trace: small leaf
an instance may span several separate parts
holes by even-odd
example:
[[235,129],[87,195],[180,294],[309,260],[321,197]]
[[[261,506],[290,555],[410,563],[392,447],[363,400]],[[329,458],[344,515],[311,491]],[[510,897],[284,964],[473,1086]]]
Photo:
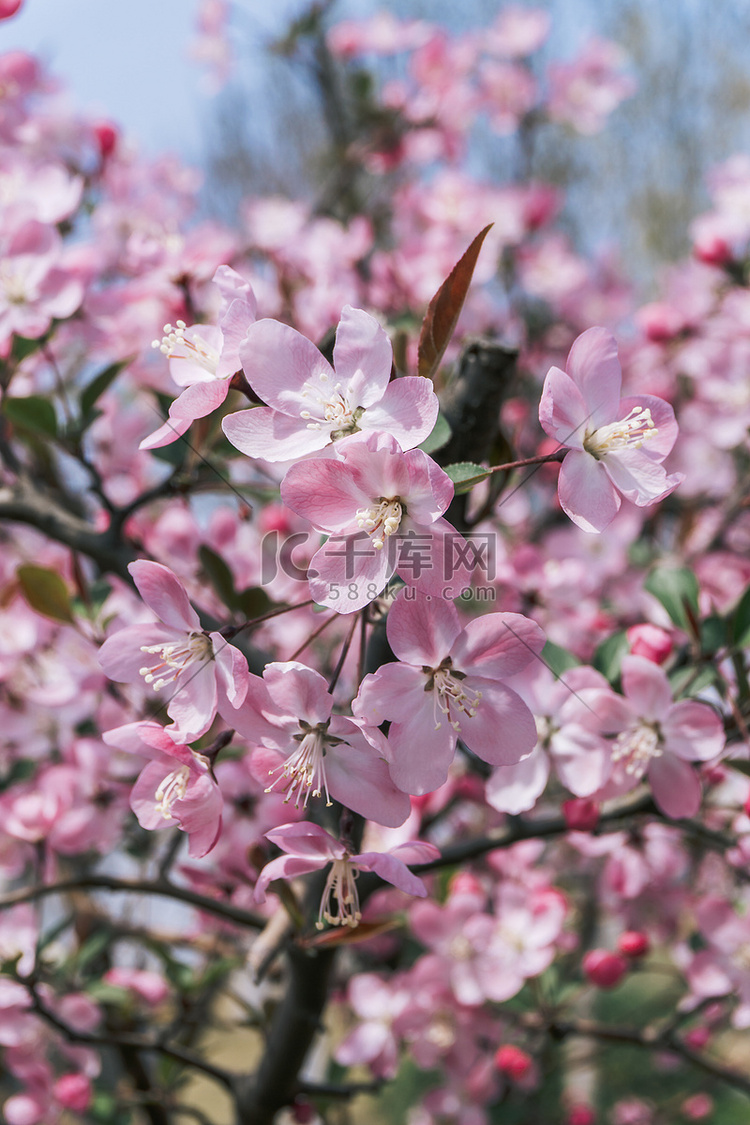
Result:
[[271,609],[272,604],[264,590],[260,587],[247,587],[236,595],[236,608],[249,620],[259,617]]
[[571,668],[579,666],[580,662],[572,653],[548,640],[545,644],[540,655],[542,660],[549,668],[556,677],[560,677],[563,673]]
[[199,558],[202,567],[217,595],[227,608],[231,609],[236,606],[237,597],[234,585],[234,580],[230,569],[226,562],[214,551],[204,543],[199,549]]
[[26,358],[40,348],[45,343],[45,337],[37,338],[28,338],[14,334],[12,345],[10,359],[15,364],[19,364]]
[[50,438],[57,438],[57,419],[53,404],[45,397],[38,395],[33,395],[25,397],[6,398],[3,403],[3,410],[6,417],[15,425],[33,433],[40,433]]
[[688,633],[695,634],[695,625],[699,612],[698,602],[699,588],[698,580],[693,572],[687,568],[674,568],[662,567],[654,570],[647,577],[644,584],[646,590],[654,596],[663,605],[674,624]]
[[434,427],[430,434],[417,448],[428,454],[432,454],[445,446],[452,436],[452,430],[447,420],[443,414],[439,412]]
[[739,648],[750,646],[750,586],[742,596],[736,608],[731,615],[731,632],[733,644]]
[[418,375],[430,378],[434,376],[453,334],[469,288],[482,244],[493,224],[489,224],[479,233],[431,300],[421,329],[418,347]]
[[74,619],[70,594],[64,580],[54,571],[38,566],[30,564],[17,567],[16,574],[24,597],[31,608],[42,615],[62,623],[72,623]]
[[607,680],[613,684],[619,679],[622,659],[630,650],[626,633],[622,631],[614,634],[608,638],[597,647],[592,662],[593,667],[604,675]]
[[131,361],[127,360],[118,361],[108,366],[95,376],[86,386],[81,393],[79,402],[81,415],[84,420],[88,419],[97,400],[109,387],[117,376]]
[[703,653],[714,654],[725,645],[727,640],[727,625],[724,619],[714,614],[705,619],[700,625],[701,645]]
[[470,491],[472,487],[491,476],[490,472],[480,465],[468,462],[459,462],[445,467],[444,471],[454,483],[454,490],[456,495]]

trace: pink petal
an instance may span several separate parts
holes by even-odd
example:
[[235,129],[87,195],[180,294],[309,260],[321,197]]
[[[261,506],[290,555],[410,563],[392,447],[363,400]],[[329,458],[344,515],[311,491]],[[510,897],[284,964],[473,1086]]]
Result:
[[175,693],[167,704],[167,713],[185,735],[188,742],[197,739],[209,729],[217,713],[217,685],[214,661],[206,661],[205,663],[189,666],[176,679],[170,687]]
[[657,665],[643,657],[630,654],[622,659],[622,681],[624,693],[640,718],[655,720],[663,719],[672,706],[672,690],[665,672]]
[[300,413],[309,405],[303,395],[306,382],[311,381],[317,385],[322,374],[329,380],[322,383],[323,388],[333,388],[336,381],[333,370],[316,346],[293,328],[272,319],[262,319],[251,325],[239,352],[245,374],[250,384],[264,403],[278,411],[300,418]]
[[216,381],[196,383],[186,388],[171,405],[169,413],[171,419],[184,420],[191,422],[196,419],[204,417],[220,406],[225,401],[229,388],[229,383],[225,380],[214,380]]
[[328,691],[326,679],[318,672],[298,662],[271,662],[265,668],[263,677],[275,712],[280,716],[288,716],[297,720],[302,719],[313,726],[327,721],[331,715],[333,699]]
[[382,399],[367,408],[359,423],[361,430],[382,430],[388,432],[396,439],[403,450],[410,450],[425,440],[431,433],[438,415],[439,403],[430,380],[419,377],[404,377],[392,381],[386,388]]
[[316,430],[308,428],[306,422],[301,418],[287,415],[266,407],[255,407],[227,415],[222,422],[222,427],[227,438],[241,452],[248,456],[273,462],[289,460],[310,454],[330,444],[330,432],[324,429]]
[[394,536],[386,539],[384,547],[380,550],[375,549],[369,536],[362,533],[355,536],[332,536],[312,558],[308,572],[310,593],[316,603],[345,614],[357,611],[374,600],[383,590],[395,571],[397,543]]
[[312,857],[305,858],[289,855],[283,855],[271,861],[264,867],[259,876],[255,887],[254,896],[256,902],[263,904],[266,900],[266,891],[270,883],[278,879],[292,880],[298,876],[312,872],[326,865],[329,861],[328,857]]
[[175,629],[190,632],[201,630],[199,617],[191,605],[184,587],[170,570],[161,564],[145,560],[139,560],[129,564],[128,569],[144,601],[164,623]]
[[651,505],[669,495],[684,479],[684,475],[679,473],[668,476],[660,463],[651,460],[644,445],[643,449],[625,449],[608,453],[601,463],[615,486],[630,501],[640,507]]
[[581,449],[584,438],[589,427],[587,408],[580,391],[571,378],[557,367],[552,367],[546,376],[542,392],[539,409],[540,424],[547,434],[563,445],[576,449]]
[[621,500],[607,473],[603,464],[587,453],[575,450],[567,454],[561,466],[558,483],[558,493],[561,506],[570,519],[585,532],[600,532],[608,526],[620,508]]
[[288,470],[281,486],[282,501],[293,511],[307,519],[318,529],[329,532],[355,531],[356,527],[356,511],[373,503],[376,496],[387,494],[378,490],[364,491],[362,485],[347,463],[337,460],[318,460],[299,463],[291,466]]
[[424,882],[410,871],[401,861],[391,854],[385,853],[369,852],[351,857],[353,863],[363,870],[374,871],[382,879],[408,894],[420,897],[426,897],[427,891]]
[[505,677],[519,672],[540,654],[546,640],[545,635],[537,624],[520,614],[512,613],[489,613],[470,622],[458,637],[451,651],[455,667],[463,671],[487,678]]
[[533,808],[538,798],[544,791],[549,775],[549,760],[546,753],[540,747],[536,747],[528,757],[513,765],[496,767],[486,784],[486,797],[488,804],[499,811],[515,815]]
[[553,737],[550,749],[553,763],[558,776],[563,785],[578,797],[587,797],[599,790],[607,781],[611,768],[611,750],[605,741],[596,734],[580,726],[569,724],[556,733]]
[[129,626],[115,633],[106,640],[98,651],[98,660],[108,678],[118,682],[146,683],[140,675],[140,668],[159,661],[158,655],[143,652],[141,648],[161,644],[185,641],[184,629],[176,630],[160,624]]
[[718,714],[707,704],[690,700],[683,700],[674,704],[663,719],[661,724],[666,750],[687,761],[706,761],[715,758],[723,751],[726,739],[723,724]]
[[474,754],[493,765],[510,765],[516,763],[533,750],[537,740],[536,722],[528,707],[514,691],[495,681],[476,678],[472,676],[462,682],[471,691],[481,691],[482,695],[474,716],[452,710],[451,714],[460,724],[459,737]]
[[345,850],[341,844],[323,828],[311,822],[295,822],[279,826],[267,832],[266,837],[284,851],[300,858],[319,859],[323,863],[346,856]]
[[407,795],[395,787],[390,775],[388,765],[350,721],[342,719],[331,727],[331,733],[347,741],[327,747],[325,763],[331,795],[354,812],[387,827],[395,828],[403,824],[411,813],[411,804]]
[[575,340],[567,358],[566,370],[580,391],[586,404],[586,413],[590,420],[590,429],[595,429],[616,419],[620,400],[621,378],[621,369],[617,354],[617,342],[610,332],[601,327],[594,327],[586,331]]
[[365,719],[370,726],[378,727],[385,721],[403,721],[408,718],[415,706],[422,703],[427,678],[421,669],[408,664],[398,663],[389,663],[380,667],[376,673],[368,674],[362,682],[358,695],[351,706],[356,716]]
[[165,817],[157,807],[156,792],[164,780],[174,769],[172,764],[163,760],[151,761],[141,772],[131,792],[130,799],[130,806],[142,827],[149,830],[160,829],[176,825],[176,816]]
[[[419,795],[437,790],[447,779],[449,768],[454,756],[457,735],[437,705],[434,692],[424,692],[406,721],[392,724],[388,736],[392,754],[390,769],[391,775],[396,785],[405,792]],[[435,730],[438,721],[441,725]]]
[[664,399],[650,395],[629,396],[621,400],[618,409],[618,418],[625,418],[634,407],[650,410],[652,419],[658,433],[645,440],[642,448],[644,452],[655,460],[661,461],[667,456],[673,447],[678,435],[679,428],[675,418],[673,407]]
[[401,592],[392,605],[386,623],[387,637],[392,650],[398,659],[412,665],[437,668],[448,655],[460,631],[460,625],[457,611],[451,602],[443,599],[432,599],[416,591],[411,599]]
[[218,682],[230,703],[235,708],[240,706],[244,700],[247,690],[249,672],[246,658],[238,649],[229,643],[218,633],[211,633],[210,637],[213,646],[216,675]]
[[182,436],[190,428],[191,422],[190,418],[174,419],[170,418],[158,429],[141,441],[138,448],[144,450],[162,447],[172,443]]
[[208,774],[196,775],[192,773],[185,796],[173,804],[173,811],[179,821],[180,827],[189,834],[188,852],[191,857],[200,858],[206,855],[215,845],[221,833],[222,821],[223,797],[217,784]]
[[675,818],[692,817],[699,811],[701,800],[701,789],[700,782],[696,773],[689,764],[676,756],[665,752],[661,757],[652,759],[648,771],[648,778],[656,804],[665,815]]
[[376,319],[362,310],[346,305],[343,310],[337,330],[333,358],[337,381],[347,385],[349,402],[353,405],[368,407],[380,400],[388,385],[393,361],[392,347],[387,335]]

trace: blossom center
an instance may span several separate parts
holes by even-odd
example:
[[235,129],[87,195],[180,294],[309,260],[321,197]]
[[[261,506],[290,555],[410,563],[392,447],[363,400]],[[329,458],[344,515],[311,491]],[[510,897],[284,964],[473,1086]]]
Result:
[[638,780],[644,775],[652,759],[661,757],[663,752],[658,731],[653,726],[642,724],[633,729],[620,733],[615,740],[613,748],[612,759],[615,763],[620,762],[624,763],[625,773]]
[[184,359],[196,364],[215,377],[220,356],[216,348],[209,344],[198,332],[195,327],[188,328],[183,320],[178,320],[174,329],[171,324],[164,324],[164,335],[161,341],[153,339],[152,347],[159,350],[170,359]]
[[386,538],[391,536],[398,531],[403,513],[403,507],[400,497],[388,498],[381,497],[376,499],[370,507],[358,509],[355,514],[359,527],[369,534],[374,547],[378,550],[382,549]]
[[144,677],[145,682],[152,685],[155,691],[171,683],[192,664],[202,664],[213,658],[213,649],[211,639],[205,633],[197,632],[189,635],[185,640],[165,642],[147,646],[141,646],[141,651],[148,654],[158,655],[160,659],[152,665],[139,668],[139,674]]
[[599,428],[588,434],[583,443],[584,449],[598,460],[613,452],[625,449],[639,449],[646,440],[658,434],[658,429],[654,424],[649,408],[634,406],[624,418]]
[[443,724],[437,713],[439,709],[456,732],[460,732],[460,721],[456,713],[460,712],[472,719],[477,713],[479,703],[482,697],[482,692],[470,688],[465,683],[465,673],[452,669],[450,656],[436,669],[424,668],[429,676],[426,689],[434,692],[434,704],[435,730],[439,730]]
[[278,784],[286,792],[285,803],[294,798],[295,807],[299,808],[301,802],[305,809],[310,796],[319,797],[325,792],[326,805],[331,806],[332,802],[330,798],[325,767],[326,743],[334,740],[327,738],[323,729],[319,726],[312,729],[301,723],[303,734],[292,736],[299,744],[286,759],[283,764],[269,771],[271,775],[278,775],[269,787],[265,789],[266,793],[273,791]]
[[167,775],[162,781],[155,793],[155,798],[157,802],[156,808],[161,813],[162,817],[168,820],[172,820],[171,808],[175,801],[182,800],[185,796],[190,774],[188,765],[182,765]]
[[307,422],[307,428],[315,431],[330,427],[330,437],[334,441],[359,431],[358,421],[364,412],[362,407],[351,405],[341,383],[337,383],[332,389],[327,386],[329,376],[324,372],[320,372],[316,383],[309,379],[305,384],[301,396],[308,401],[309,407],[302,410],[299,415]]
[[[316,928],[323,929],[325,920],[332,925],[344,925],[353,928],[357,926],[361,918],[360,904],[356,884],[360,870],[346,857],[341,859],[334,859],[326,881]],[[335,896],[337,906],[335,915],[333,911],[333,900]]]

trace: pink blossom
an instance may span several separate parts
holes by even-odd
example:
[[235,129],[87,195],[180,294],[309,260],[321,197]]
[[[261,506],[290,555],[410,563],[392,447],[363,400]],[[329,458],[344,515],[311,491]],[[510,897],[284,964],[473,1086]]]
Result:
[[139,775],[131,793],[130,805],[142,827],[150,830],[166,828],[176,823],[189,837],[189,854],[196,858],[206,855],[214,846],[221,831],[223,799],[208,758],[179,740],[179,732],[171,733],[155,722],[145,721],[125,725],[106,732],[103,737],[108,744],[152,758]]
[[259,320],[239,350],[247,380],[267,406],[242,411],[224,418],[223,429],[230,440],[242,453],[270,461],[282,461],[305,456],[353,433],[379,431],[388,432],[404,450],[412,449],[430,434],[438,414],[438,402],[430,379],[406,377],[390,381],[393,359],[390,341],[378,322],[365,311],[345,306],[336,335],[332,368],[316,346],[294,329],[275,320]]
[[551,21],[549,13],[540,8],[526,8],[510,5],[502,9],[484,39],[484,46],[489,52],[505,58],[522,58],[532,54],[541,47],[549,33]]
[[[434,845],[417,841],[404,842],[384,853],[371,851],[359,854],[350,854],[344,845],[319,826],[308,822],[281,825],[266,833],[266,837],[286,854],[268,863],[263,869],[256,884],[255,897],[258,902],[264,902],[269,884],[276,879],[291,879],[331,864],[320,907],[317,928],[322,929],[325,921],[333,925],[356,926],[361,918],[356,882],[360,870],[372,871],[407,894],[425,898],[427,891],[422,880],[410,872],[406,864],[426,862],[438,858],[440,853]],[[334,896],[337,904],[335,915],[332,900]]]
[[537,625],[519,614],[492,613],[472,621],[462,630],[454,604],[442,599],[432,599],[416,593],[412,601],[401,594],[388,612],[387,639],[399,662],[386,664],[364,679],[353,709],[374,726],[391,719],[388,738],[392,754],[391,773],[396,784],[407,792],[421,794],[438,788],[445,781],[459,739],[475,754],[494,765],[515,763],[533,750],[537,732],[532,714],[521,698],[501,681],[524,668],[543,647],[545,638]]
[[71,316],[81,303],[84,291],[80,281],[61,265],[62,242],[56,229],[35,219],[28,219],[13,227],[4,229],[0,235],[0,255],[4,262],[0,274],[0,353],[7,354],[12,333],[36,339],[47,331],[53,318],[63,319]]
[[236,731],[257,747],[252,756],[253,774],[267,785],[266,792],[286,792],[286,800],[306,808],[310,797],[324,796],[330,806],[332,797],[359,814],[389,827],[399,827],[410,814],[409,798],[394,786],[387,765],[388,747],[384,736],[376,729],[367,730],[367,737],[353,719],[332,714],[333,698],[328,691],[325,679],[317,672],[297,662],[267,664],[262,679],[250,675],[245,703],[229,717]]
[[116,987],[132,991],[141,999],[149,1004],[156,1005],[161,1004],[170,994],[169,985],[159,973],[149,970],[131,968],[119,966],[108,969],[103,978],[105,982]]
[[289,468],[281,488],[282,499],[293,511],[309,520],[316,529],[332,534],[330,539],[314,554],[308,574],[310,591],[316,602],[346,614],[360,609],[378,597],[394,573],[428,593],[440,595],[452,579],[455,595],[468,584],[471,575],[465,565],[452,566],[456,545],[465,544],[458,532],[441,517],[453,495],[453,481],[425,454],[419,449],[403,452],[389,433],[373,434],[346,443],[338,457],[299,463]]
[[568,124],[583,133],[595,133],[603,127],[606,117],[626,98],[635,92],[635,83],[623,70],[625,56],[617,45],[607,40],[592,39],[584,48],[576,59],[569,63],[555,63],[549,66],[550,91],[548,105],[549,116],[554,120]]
[[174,381],[185,389],[170,406],[168,420],[160,428],[140,442],[139,449],[159,448],[171,443],[187,431],[193,421],[210,413],[224,402],[229,391],[231,377],[240,369],[239,348],[256,316],[256,300],[251,285],[229,266],[222,265],[215,272],[213,280],[222,295],[218,326],[197,324],[188,328],[182,320],[173,327],[165,324],[163,340],[154,340],[152,345],[169,358],[170,372]]
[[570,450],[560,469],[558,492],[561,506],[574,523],[589,533],[604,530],[620,508],[620,493],[640,507],[650,505],[667,496],[684,478],[679,474],[667,476],[661,463],[671,450],[678,432],[671,405],[649,394],[620,399],[621,372],[615,339],[603,328],[591,328],[578,337],[569,353],[566,372],[552,366],[546,377],[539,409],[540,423],[548,435]]
[[215,717],[219,698],[226,699],[233,708],[239,706],[245,696],[248,672],[245,657],[218,633],[205,633],[182,585],[165,565],[140,559],[127,567],[143,599],[160,619],[161,624],[128,626],[107,639],[100,650],[99,660],[110,679],[126,682],[145,682],[158,692],[168,687],[172,692],[165,708],[186,740],[195,739],[207,731]]
[[689,763],[697,761],[709,761],[719,755],[724,748],[725,736],[721,719],[709,704],[689,699],[673,702],[671,687],[664,669],[641,656],[627,655],[622,660],[622,681],[624,698],[609,692],[586,692],[586,701],[599,717],[600,728],[603,732],[617,735],[613,747],[614,772],[605,793],[626,792],[647,776],[656,803],[667,816],[679,818],[695,815],[700,805],[701,795],[700,781]]

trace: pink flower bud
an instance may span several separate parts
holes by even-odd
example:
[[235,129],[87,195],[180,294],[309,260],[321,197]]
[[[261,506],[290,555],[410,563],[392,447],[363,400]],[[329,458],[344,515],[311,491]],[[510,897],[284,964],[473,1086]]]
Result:
[[305,1125],[314,1120],[316,1115],[314,1107],[307,1101],[303,1099],[297,1098],[291,1106],[291,1114],[294,1121],[300,1125]]
[[727,240],[718,234],[706,232],[695,238],[693,252],[696,259],[705,264],[720,267],[727,265],[732,259],[732,252]]
[[515,1045],[507,1044],[500,1047],[495,1054],[494,1060],[496,1068],[509,1077],[513,1082],[523,1079],[533,1065],[533,1060],[525,1051]]
[[578,798],[568,800],[562,803],[562,810],[568,830],[590,832],[596,827],[599,819],[599,806],[597,802],[587,798]]
[[650,946],[650,941],[648,937],[645,933],[638,931],[626,931],[620,935],[617,944],[619,952],[630,958],[640,958],[649,952]]
[[700,1121],[706,1119],[712,1114],[714,1107],[714,1103],[710,1096],[704,1093],[698,1093],[688,1098],[682,1103],[681,1110],[682,1114],[690,1120]]
[[685,1043],[694,1050],[700,1050],[704,1048],[708,1042],[711,1036],[711,1030],[707,1027],[702,1025],[691,1029],[685,1034],[684,1039]]
[[54,1085],[53,1094],[56,1100],[64,1107],[75,1112],[83,1112],[89,1107],[92,1097],[92,1088],[89,1080],[85,1075],[77,1073],[68,1073],[60,1077]]
[[581,1104],[571,1107],[565,1120],[565,1125],[595,1125],[596,1119],[595,1111],[589,1106]]
[[115,126],[111,123],[107,121],[100,121],[95,123],[93,127],[94,133],[100,152],[101,158],[104,160],[112,154],[116,147],[119,139],[119,135]]
[[662,664],[671,654],[673,647],[672,640],[669,633],[657,626],[646,623],[633,626],[627,630],[626,636],[632,653],[645,658],[656,664]]
[[20,8],[23,0],[0,0],[0,20],[6,19],[16,14],[16,13]]
[[597,987],[603,989],[610,989],[616,987],[628,969],[627,961],[619,954],[603,949],[595,949],[586,953],[583,958],[582,965],[584,973],[590,982]]

